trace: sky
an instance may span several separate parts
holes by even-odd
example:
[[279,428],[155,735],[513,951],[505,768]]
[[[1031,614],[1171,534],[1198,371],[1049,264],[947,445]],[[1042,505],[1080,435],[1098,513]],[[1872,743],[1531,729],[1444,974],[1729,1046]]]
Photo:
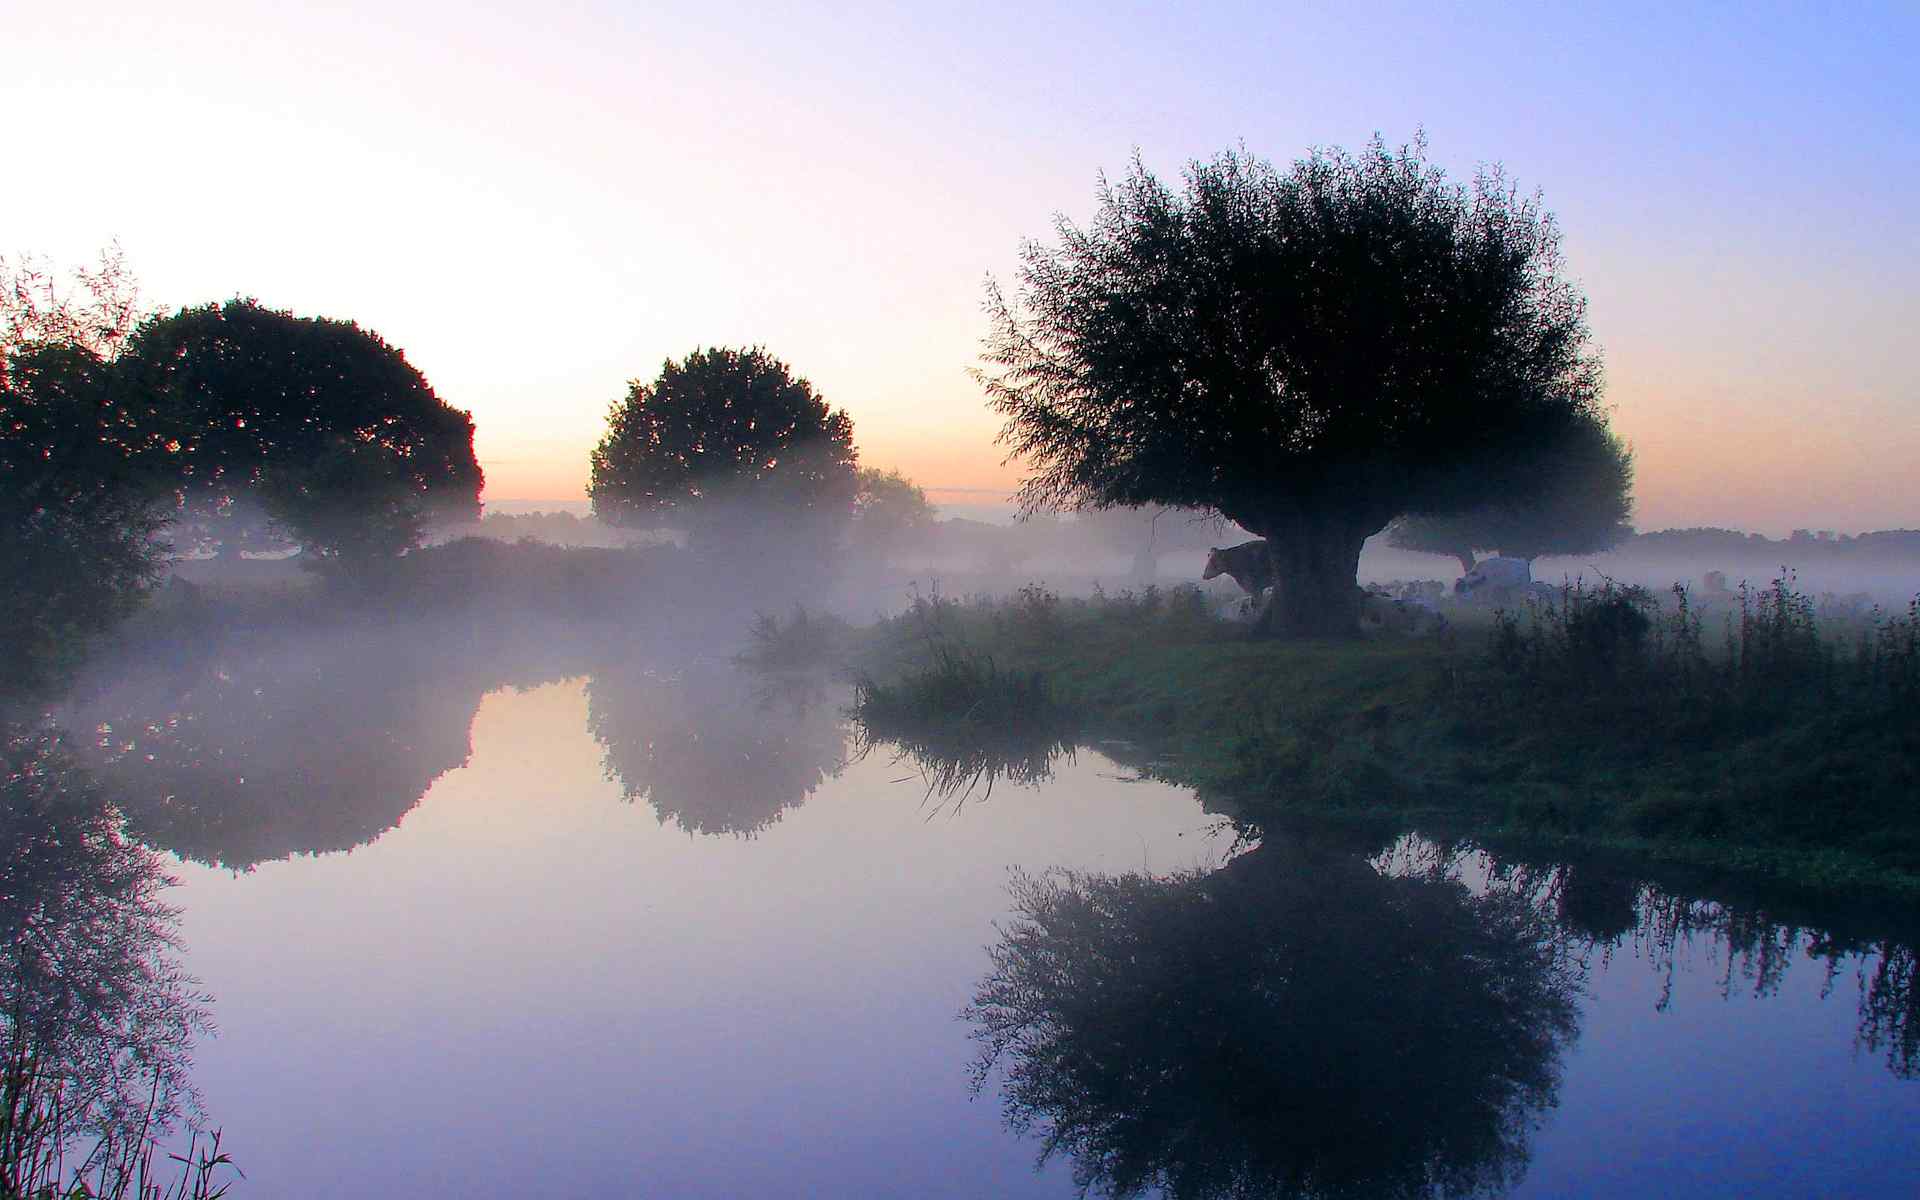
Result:
[[1021,242],[1093,213],[1100,173],[1122,174],[1134,154],[1163,179],[1233,146],[1285,164],[1316,146],[1358,147],[1377,131],[1396,145],[1425,129],[1433,158],[1459,179],[1494,161],[1556,213],[1606,367],[1613,423],[1636,451],[1638,526],[1719,525],[1770,532],[1920,527],[1920,389],[1903,353],[1920,325],[1920,91],[1911,81],[1920,5],[1650,6],[928,5],[635,3],[34,4],[0,0],[0,101],[11,117],[0,201],[0,252],[80,265],[117,238],[149,302],[171,307],[243,295],[303,314],[353,318],[403,349],[446,401],[473,413],[489,503],[580,501],[610,404],[697,346],[761,344],[853,417],[863,464],[900,469],[946,502],[990,502],[1019,482],[976,383],[986,278],[1013,282]]

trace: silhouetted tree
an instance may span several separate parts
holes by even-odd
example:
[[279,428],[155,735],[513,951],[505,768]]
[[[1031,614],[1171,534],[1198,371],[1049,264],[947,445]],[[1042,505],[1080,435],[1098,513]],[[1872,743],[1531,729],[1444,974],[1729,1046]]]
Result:
[[614,525],[675,528],[686,531],[693,547],[737,544],[744,540],[783,541],[818,558],[841,536],[852,513],[858,484],[851,421],[844,411],[831,409],[805,379],[795,379],[786,365],[759,348],[744,349],[696,350],[680,362],[668,360],[652,385],[636,380],[609,412],[608,431],[592,453],[590,493],[595,516]]
[[161,405],[177,455],[179,496],[189,513],[209,520],[236,502],[253,499],[321,564],[359,570],[417,544],[429,523],[476,520],[483,476],[473,454],[471,418],[441,401],[403,353],[350,321],[300,317],[240,299],[188,309],[147,322],[135,332],[119,362],[129,387]]
[[144,315],[139,299],[139,287],[117,242],[101,250],[95,267],[71,271],[76,288],[64,285],[58,272],[33,256],[11,260],[0,254],[0,345],[12,348],[58,345],[83,347],[99,358],[112,358]]
[[975,1080],[982,1087],[1004,1067],[1004,1107],[1011,1125],[1042,1137],[1042,1156],[1069,1154],[1079,1183],[1122,1198],[1154,1191],[1182,1200],[1206,1197],[1424,1197],[1501,1193],[1524,1175],[1531,1128],[1556,1099],[1562,1052],[1576,1031],[1577,971],[1537,912],[1511,893],[1475,896],[1451,878],[1382,876],[1349,855],[1307,855],[1270,843],[1216,871],[1163,878],[1056,873],[1015,881],[1016,917],[989,952],[993,966],[967,1013],[983,1049]]
[[1543,555],[1582,554],[1610,550],[1631,536],[1633,457],[1625,445],[1597,420],[1577,423],[1558,443],[1534,457],[1534,467],[1546,480],[1546,490],[1530,498],[1502,499],[1453,515],[1408,514],[1389,526],[1389,543],[1397,548],[1454,556],[1466,571],[1474,567],[1476,550],[1495,550],[1504,555],[1530,559]]
[[1282,586],[1261,627],[1296,634],[1352,634],[1358,625],[1357,561],[1363,541],[1405,511],[1459,512],[1498,497],[1527,498],[1545,484],[1531,460],[1577,422],[1598,420],[1599,365],[1588,347],[1584,298],[1561,274],[1558,230],[1536,201],[1521,198],[1495,169],[1465,187],[1449,184],[1419,143],[1394,153],[1376,138],[1360,155],[1317,150],[1281,174],[1265,161],[1234,151],[1189,167],[1185,195],[1175,196],[1137,161],[1118,186],[1102,184],[1098,215],[1085,229],[1058,218],[1058,247],[1026,244],[1017,304],[989,285],[992,325],[979,378],[1007,423],[1001,438],[1033,471],[1019,491],[1023,508],[1164,504],[1211,507],[1269,542]]
[[94,638],[129,612],[158,578],[166,547],[155,539],[163,522],[157,481],[165,475],[164,448],[145,402],[119,386],[110,363],[138,310],[135,286],[116,250],[104,254],[98,271],[78,273],[88,297],[82,301],[63,290],[51,274],[31,263],[0,263],[0,565],[0,703],[56,689]]

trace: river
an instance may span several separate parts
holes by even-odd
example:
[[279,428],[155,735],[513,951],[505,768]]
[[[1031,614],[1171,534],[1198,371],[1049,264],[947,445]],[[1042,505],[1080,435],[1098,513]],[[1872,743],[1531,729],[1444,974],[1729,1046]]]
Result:
[[854,737],[833,684],[758,681],[719,656],[636,650],[606,662],[464,663],[433,641],[397,634],[387,643],[236,650],[99,687],[63,715],[83,760],[174,880],[175,960],[211,1019],[192,1040],[187,1080],[245,1176],[232,1195],[961,1196],[1182,1195],[1879,1196],[1920,1194],[1920,988],[1911,938],[1853,914],[1825,917],[1658,882],[1619,865],[1531,862],[1389,830],[1239,834],[1189,790],[1146,777],[1125,747],[1081,747],[1033,785],[988,780],[942,795],[928,766]]

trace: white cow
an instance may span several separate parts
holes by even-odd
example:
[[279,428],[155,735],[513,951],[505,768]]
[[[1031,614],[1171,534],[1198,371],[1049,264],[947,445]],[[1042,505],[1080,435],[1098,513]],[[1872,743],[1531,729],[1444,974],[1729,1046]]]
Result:
[[1524,595],[1532,582],[1529,559],[1495,556],[1479,562],[1454,585],[1454,592],[1463,599],[1476,603],[1508,603]]

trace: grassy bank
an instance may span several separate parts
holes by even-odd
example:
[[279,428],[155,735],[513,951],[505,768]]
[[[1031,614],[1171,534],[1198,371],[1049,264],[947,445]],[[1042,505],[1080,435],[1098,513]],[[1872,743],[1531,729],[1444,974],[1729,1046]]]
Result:
[[1446,638],[1307,643],[1258,642],[1210,618],[1190,591],[1064,600],[1032,587],[1003,602],[919,597],[905,615],[874,625],[857,638],[859,669],[878,681],[909,681],[925,676],[940,654],[986,655],[1001,671],[1044,680],[1050,701],[1074,715],[1084,737],[1133,741],[1153,773],[1200,788],[1214,806],[1255,823],[1284,815],[1391,816],[1475,835],[1592,848],[1758,874],[1821,889],[1878,889],[1920,899],[1920,613],[1823,626],[1789,577],[1704,620],[1682,592],[1665,601],[1634,588],[1566,589],[1554,603],[1459,628]]

